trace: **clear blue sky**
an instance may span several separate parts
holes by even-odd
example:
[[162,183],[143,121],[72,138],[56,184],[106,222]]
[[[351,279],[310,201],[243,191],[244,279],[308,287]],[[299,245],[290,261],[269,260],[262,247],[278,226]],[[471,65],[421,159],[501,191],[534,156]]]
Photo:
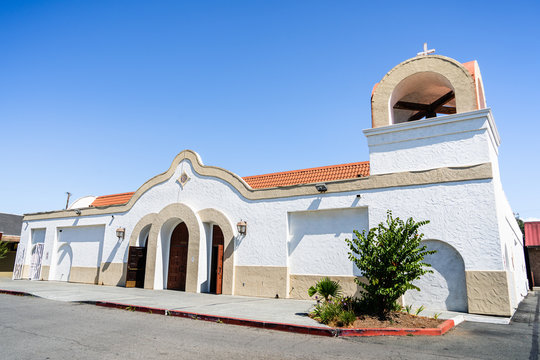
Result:
[[512,208],[524,218],[540,218],[540,191],[539,187],[540,121],[538,116],[540,65],[540,1],[371,2],[345,1],[41,1],[0,1],[0,212],[19,214],[63,208],[66,190],[76,197],[134,191],[148,179],[166,170],[177,153],[188,148],[197,151],[205,164],[222,167],[243,176],[318,166],[368,160],[368,149],[362,130],[370,127],[370,95],[373,86],[394,66],[418,53],[425,41],[440,54],[462,61],[478,60],[484,80],[486,97],[501,135],[500,160],[503,184]]

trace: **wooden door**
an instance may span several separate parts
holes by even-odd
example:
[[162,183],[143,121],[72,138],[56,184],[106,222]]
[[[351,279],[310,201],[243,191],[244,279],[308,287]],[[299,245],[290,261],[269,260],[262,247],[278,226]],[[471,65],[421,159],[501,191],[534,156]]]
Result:
[[180,223],[174,230],[171,236],[170,250],[169,255],[169,263],[167,285],[167,289],[171,289],[185,291],[188,255],[188,246],[189,236],[187,227],[184,223]]
[[140,247],[130,246],[128,254],[128,269],[126,279],[126,287],[135,287],[144,288],[144,282],[146,262],[146,247]]
[[210,279],[210,293],[221,294],[222,292],[223,264],[224,239],[223,234],[219,226],[214,225],[213,229],[212,244],[212,259]]
[[222,294],[222,287],[223,267],[223,245],[218,245],[217,248],[217,268],[216,279],[217,277],[216,286],[216,294]]

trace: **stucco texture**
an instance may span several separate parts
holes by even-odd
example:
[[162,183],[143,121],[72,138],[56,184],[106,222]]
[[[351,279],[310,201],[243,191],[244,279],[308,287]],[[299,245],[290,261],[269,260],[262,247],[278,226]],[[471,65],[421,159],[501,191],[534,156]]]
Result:
[[288,272],[286,267],[256,266],[237,266],[235,270],[235,281],[236,285],[235,290],[235,295],[261,297],[272,297],[287,298],[287,282]]
[[[325,276],[317,275],[290,274],[290,286],[289,297],[297,299],[313,299],[308,296],[308,289],[324,277]],[[361,299],[362,288],[355,282],[356,277],[361,281],[365,281],[365,278],[352,276],[328,276],[331,280],[339,282],[343,296],[353,296]]]
[[476,87],[473,77],[463,65],[455,60],[450,58],[438,55],[430,55],[426,56],[418,56],[405,61],[401,63],[388,72],[378,84],[372,96],[372,128],[393,125],[391,110],[393,106],[400,98],[392,99],[392,94],[401,82],[416,74],[423,73],[432,73],[440,75],[448,81],[455,94],[457,113],[472,111],[478,109],[476,94]]
[[512,316],[512,311],[510,302],[508,282],[506,271],[466,271],[467,290],[468,298],[468,309],[470,313],[491,315],[508,316]]

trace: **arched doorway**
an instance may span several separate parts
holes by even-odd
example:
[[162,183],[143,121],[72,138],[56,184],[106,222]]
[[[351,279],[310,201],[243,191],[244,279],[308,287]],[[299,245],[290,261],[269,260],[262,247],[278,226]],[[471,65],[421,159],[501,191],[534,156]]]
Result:
[[126,287],[133,287],[144,288],[145,273],[146,267],[148,236],[150,229],[150,225],[142,230],[139,236],[138,243],[139,246],[130,246],[129,248],[127,266],[126,283]]
[[186,224],[183,222],[176,226],[171,235],[169,255],[169,262],[167,280],[167,289],[178,290],[185,291],[186,285],[186,280],[188,253],[189,233]]
[[224,241],[224,236],[222,231],[220,227],[214,224],[212,231],[212,249],[210,280],[210,293],[220,294],[222,293],[223,271],[223,263]]

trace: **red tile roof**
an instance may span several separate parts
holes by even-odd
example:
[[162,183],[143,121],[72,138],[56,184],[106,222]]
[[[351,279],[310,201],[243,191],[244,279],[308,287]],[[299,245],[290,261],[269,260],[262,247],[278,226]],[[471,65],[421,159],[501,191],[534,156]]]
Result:
[[124,204],[128,202],[131,198],[134,193],[135,192],[128,192],[126,193],[115,194],[111,195],[99,196],[94,200],[90,206],[95,207],[114,205]]
[[[258,175],[254,176],[243,177],[243,180],[247,183],[254,189],[259,189],[293,185],[304,184],[356,178],[369,176],[369,161],[321,167]],[[135,192],[129,192],[117,194],[100,196],[95,199],[90,206],[94,207],[125,204],[130,200]]]
[[321,167],[274,173],[262,175],[243,177],[244,181],[248,183],[253,189],[271,188],[273,187],[322,182],[369,176],[369,161]]
[[526,222],[524,223],[525,237],[525,246],[540,246],[540,221],[535,221],[533,222]]

